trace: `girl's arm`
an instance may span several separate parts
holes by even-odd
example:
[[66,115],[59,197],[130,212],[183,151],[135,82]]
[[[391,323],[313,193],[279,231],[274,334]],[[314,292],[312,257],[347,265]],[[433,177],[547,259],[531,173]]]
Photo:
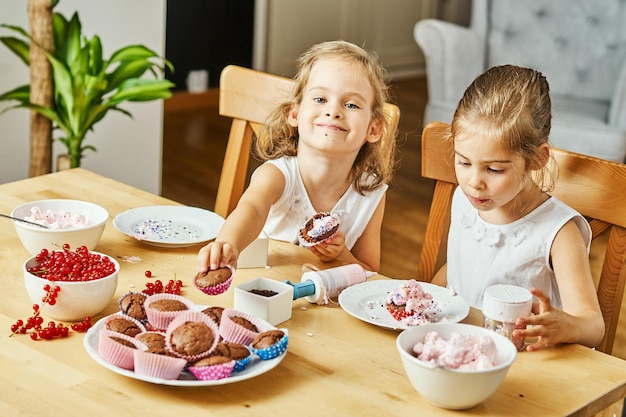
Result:
[[386,196],[384,195],[373,214],[368,224],[361,235],[355,243],[351,252],[345,245],[345,235],[340,232],[333,238],[311,248],[312,252],[316,254],[322,261],[328,262],[336,259],[348,263],[358,263],[367,270],[378,273],[380,266],[381,230],[385,207]]
[[585,243],[577,226],[571,220],[563,226],[556,236],[551,249],[551,259],[562,301],[563,310],[559,310],[551,306],[548,296],[537,289],[530,290],[540,300],[539,305],[535,307],[536,315],[526,318],[518,319],[518,324],[534,326],[526,331],[516,331],[521,337],[539,337],[536,343],[529,345],[528,350],[535,350],[561,343],[578,343],[591,347],[595,347],[600,343],[604,335],[604,324],[589,263],[589,257]]
[[281,171],[271,164],[264,164],[257,169],[251,179],[249,186],[243,194],[236,207],[227,218],[214,242],[210,243],[201,249],[198,255],[198,272],[204,272],[208,269],[214,269],[228,264],[235,265],[240,252],[257,238],[264,226],[272,204],[279,199],[283,192],[285,185],[285,180]]

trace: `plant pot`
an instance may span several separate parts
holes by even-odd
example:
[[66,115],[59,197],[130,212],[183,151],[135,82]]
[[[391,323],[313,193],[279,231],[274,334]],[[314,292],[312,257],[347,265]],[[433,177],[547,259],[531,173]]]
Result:
[[71,158],[69,154],[59,154],[57,157],[56,170],[59,171],[69,170],[71,167]]

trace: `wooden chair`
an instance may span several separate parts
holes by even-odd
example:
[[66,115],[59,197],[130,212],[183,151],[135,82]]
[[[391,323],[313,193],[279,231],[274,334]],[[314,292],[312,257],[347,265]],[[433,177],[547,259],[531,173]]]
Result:
[[[611,355],[615,338],[626,280],[626,165],[553,148],[553,154],[558,165],[559,175],[555,189],[552,194],[584,215],[590,222],[594,239],[607,229],[609,234],[601,274],[598,280],[597,292],[605,324],[605,336],[598,349]],[[436,272],[446,261],[447,236],[450,222],[450,213],[452,196],[457,184],[454,172],[454,160],[452,143],[444,139],[450,128],[448,124],[433,122],[424,127],[422,138],[422,176],[436,180],[434,192],[423,245],[418,266],[418,280],[430,282]]]
[[[227,146],[216,199],[214,211],[225,218],[234,209],[242,194],[246,185],[249,160],[253,135],[258,135],[264,121],[273,108],[283,101],[289,95],[294,82],[293,80],[241,67],[231,65],[224,68],[221,74],[220,83],[219,114],[233,119]],[[392,135],[388,138],[383,138],[383,144],[390,140],[394,140],[400,115],[398,107],[392,104],[386,103],[384,108],[386,116],[389,118]]]

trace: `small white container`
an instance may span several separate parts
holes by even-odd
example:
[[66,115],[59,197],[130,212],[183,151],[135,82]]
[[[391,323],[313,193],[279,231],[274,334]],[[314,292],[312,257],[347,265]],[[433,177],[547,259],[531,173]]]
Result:
[[532,294],[526,289],[521,287],[510,285],[501,284],[488,287],[485,291],[483,299],[483,305],[484,327],[494,331],[510,339],[514,344],[518,350],[524,350],[525,339],[513,337],[513,331],[521,327],[515,325],[516,318],[529,316],[532,308]]
[[267,266],[268,253],[269,247],[269,239],[267,234],[263,231],[262,231],[257,239],[254,241],[240,253],[237,262],[237,269],[252,268],[262,268]]
[[[240,311],[253,315],[267,321],[274,326],[290,319],[292,314],[293,290],[292,286],[282,282],[262,277],[258,277],[236,287],[234,294],[234,309]],[[270,297],[253,293],[252,290],[267,290],[276,292],[276,294]]]

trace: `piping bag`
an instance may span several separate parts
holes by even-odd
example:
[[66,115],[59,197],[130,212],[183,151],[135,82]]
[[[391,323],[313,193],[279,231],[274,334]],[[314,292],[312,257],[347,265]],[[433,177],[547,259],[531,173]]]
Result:
[[324,270],[320,270],[314,266],[306,263],[302,268],[304,272],[299,283],[293,283],[286,279],[284,283],[291,285],[294,289],[293,300],[304,297],[307,301],[320,305],[324,305],[336,300],[340,292],[349,286],[363,282],[377,273],[368,271],[358,264],[350,264]]

